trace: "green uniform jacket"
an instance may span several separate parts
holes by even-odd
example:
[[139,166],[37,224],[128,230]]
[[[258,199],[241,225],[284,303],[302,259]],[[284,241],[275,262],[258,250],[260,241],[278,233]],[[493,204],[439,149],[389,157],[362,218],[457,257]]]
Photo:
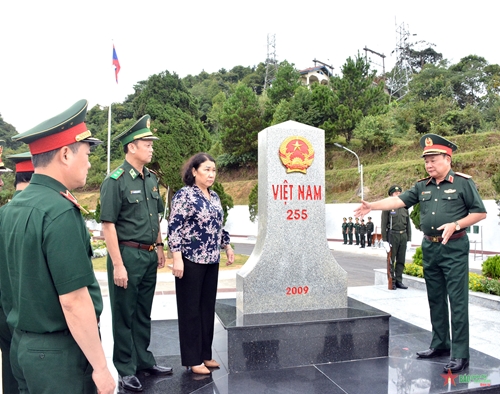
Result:
[[405,231],[407,236],[407,240],[410,241],[411,239],[411,229],[410,218],[409,213],[407,208],[399,208],[394,210],[388,211],[382,211],[381,218],[381,228],[382,238],[384,242],[388,241],[387,233],[390,229],[391,221],[392,216],[392,230],[400,232],[401,231]]
[[101,210],[100,219],[115,224],[119,241],[132,241],[147,244],[152,244],[156,242],[159,230],[159,219],[158,214],[163,212],[164,206],[160,195],[157,177],[144,166],[144,183],[136,170],[125,160],[123,164],[105,179],[101,187]]
[[96,279],[91,261],[92,252],[89,233],[79,210],[74,204],[59,193],[67,190],[61,183],[50,177],[34,173],[29,186],[0,211],[0,284],[2,295],[2,304],[7,315],[7,321],[13,328],[36,333],[45,333],[59,331],[68,329],[59,299],[60,295],[66,294],[84,287],[88,287],[97,316],[102,312],[102,299],[99,285]]

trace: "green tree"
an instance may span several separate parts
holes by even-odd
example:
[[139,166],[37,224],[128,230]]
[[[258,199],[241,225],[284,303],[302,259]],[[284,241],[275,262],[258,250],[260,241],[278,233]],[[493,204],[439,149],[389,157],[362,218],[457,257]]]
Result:
[[233,199],[230,195],[226,193],[222,184],[218,182],[214,182],[214,183],[211,189],[217,193],[221,201],[221,203],[223,210],[223,224],[225,224],[227,219],[228,213],[229,210],[234,207]]
[[462,109],[466,107],[466,105],[478,105],[487,92],[486,74],[485,69],[488,65],[488,64],[485,58],[474,55],[469,55],[469,56],[462,58],[459,63],[451,66],[449,70],[453,73],[452,82],[452,87],[458,104]]
[[257,135],[263,128],[262,112],[256,94],[247,86],[240,82],[236,88],[235,92],[224,102],[222,112],[220,115],[220,132],[221,142],[225,152],[230,155],[249,158],[256,162],[258,145]]
[[363,149],[374,152],[377,151],[381,151],[390,148],[393,144],[392,136],[394,135],[392,119],[389,114],[382,114],[384,115],[368,116],[364,117],[359,123],[353,133],[354,136],[362,141]]
[[387,111],[388,96],[384,92],[384,88],[383,83],[376,84],[374,83],[376,71],[370,71],[369,64],[358,54],[354,60],[350,56],[341,68],[342,76],[335,76],[331,78],[331,83],[334,95],[334,99],[335,115],[328,127],[335,134],[327,136],[331,138],[335,135],[343,135],[348,143],[351,139],[353,131],[364,116],[381,114]]
[[211,137],[201,122],[196,100],[185,86],[177,74],[165,71],[149,78],[134,101],[134,118],[136,119],[145,114],[152,115],[151,129],[160,139],[154,143],[154,155],[150,167],[158,173],[162,185],[169,186],[174,192],[183,186],[180,170],[185,160],[195,153],[209,150],[211,143]]
[[300,74],[295,68],[293,63],[291,64],[285,60],[279,64],[275,78],[272,82],[272,86],[267,90],[267,94],[270,104],[276,106],[283,100],[290,100],[294,95],[297,88],[301,85],[299,80]]

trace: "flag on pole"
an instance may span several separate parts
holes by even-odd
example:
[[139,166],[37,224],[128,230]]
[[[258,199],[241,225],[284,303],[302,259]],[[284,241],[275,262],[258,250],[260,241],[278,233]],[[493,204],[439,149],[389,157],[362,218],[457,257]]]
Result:
[[116,52],[114,45],[113,43],[113,56],[112,63],[115,67],[115,71],[116,83],[118,83],[118,74],[120,70],[120,65]]

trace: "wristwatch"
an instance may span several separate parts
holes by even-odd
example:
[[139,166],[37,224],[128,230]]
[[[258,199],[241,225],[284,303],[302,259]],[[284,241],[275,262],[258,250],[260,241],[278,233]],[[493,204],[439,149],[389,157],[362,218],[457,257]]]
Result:
[[461,228],[461,227],[456,220],[455,222],[453,222],[455,225],[455,231],[459,231]]

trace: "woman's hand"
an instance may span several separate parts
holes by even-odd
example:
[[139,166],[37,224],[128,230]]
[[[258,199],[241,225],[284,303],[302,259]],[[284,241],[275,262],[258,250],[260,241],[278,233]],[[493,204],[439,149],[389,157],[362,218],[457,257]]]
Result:
[[227,245],[225,249],[226,253],[227,259],[226,265],[228,266],[234,263],[234,251],[230,245]]
[[174,276],[180,279],[182,279],[184,271],[184,263],[183,261],[181,252],[176,252],[174,253],[173,254],[173,263],[172,272]]

